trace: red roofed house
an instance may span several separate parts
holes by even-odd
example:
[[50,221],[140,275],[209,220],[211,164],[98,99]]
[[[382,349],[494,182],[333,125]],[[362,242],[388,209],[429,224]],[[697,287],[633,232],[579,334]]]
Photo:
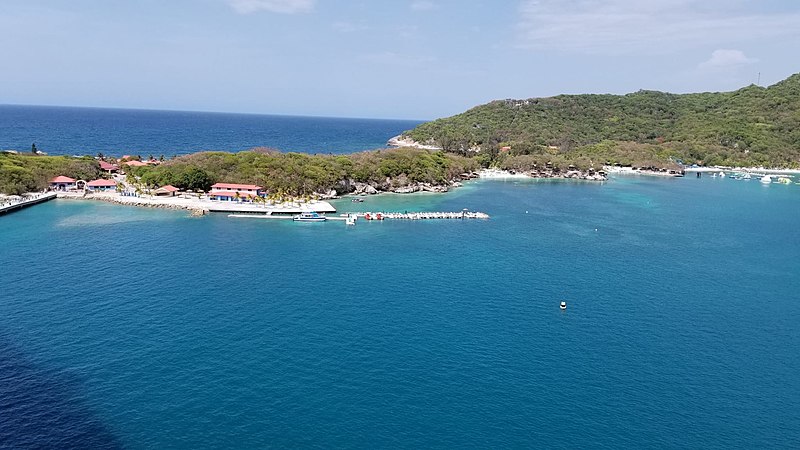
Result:
[[101,170],[107,171],[110,175],[112,172],[116,172],[119,170],[119,166],[115,164],[109,163],[105,161],[99,161],[99,163]]
[[53,190],[65,191],[68,190],[76,189],[77,185],[76,180],[65,176],[60,176],[53,178],[50,182],[50,188]]
[[154,194],[158,196],[175,196],[175,195],[179,190],[179,189],[171,185],[166,185],[159,188],[154,191]]
[[241,201],[252,202],[254,198],[262,195],[262,187],[253,185],[236,184],[226,183],[217,183],[211,186],[212,190],[208,194],[210,199],[224,201]]
[[94,192],[116,190],[117,183],[113,180],[99,179],[88,182],[86,185],[87,190]]

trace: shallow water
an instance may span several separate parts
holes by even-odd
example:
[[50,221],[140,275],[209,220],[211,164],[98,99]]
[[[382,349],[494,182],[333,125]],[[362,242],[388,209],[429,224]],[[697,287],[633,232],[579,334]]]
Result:
[[[411,221],[305,223],[230,219],[223,214],[191,219],[187,213],[76,201],[57,200],[0,218],[0,375],[0,444],[148,448],[261,447],[265,446],[428,447],[795,447],[800,445],[800,276],[800,187],[708,179],[615,178],[605,184],[524,180],[475,182],[448,194],[375,196],[358,205],[341,199],[338,210],[479,210],[491,214],[491,220]],[[569,303],[567,312],[557,308],[562,299]]]

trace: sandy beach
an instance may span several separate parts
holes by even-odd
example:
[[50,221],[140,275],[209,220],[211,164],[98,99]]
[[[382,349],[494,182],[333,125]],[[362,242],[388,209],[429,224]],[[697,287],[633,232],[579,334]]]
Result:
[[441,148],[437,146],[433,145],[428,145],[419,143],[410,138],[403,138],[401,134],[393,137],[388,140],[387,145],[394,147],[410,147],[422,149],[433,150],[441,150]]

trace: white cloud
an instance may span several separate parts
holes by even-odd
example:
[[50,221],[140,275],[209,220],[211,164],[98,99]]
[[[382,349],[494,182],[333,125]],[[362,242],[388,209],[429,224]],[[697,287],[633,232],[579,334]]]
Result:
[[315,4],[315,0],[227,0],[231,7],[237,12],[241,14],[247,14],[262,11],[287,14],[304,13],[311,12],[314,8]]
[[719,0],[524,0],[520,7],[520,19],[517,25],[520,48],[564,50],[598,54],[663,53],[705,45],[717,45],[735,42],[752,42],[764,38],[787,37],[799,38],[800,11],[776,13],[754,13],[740,8],[744,3],[739,1]]
[[712,52],[710,59],[704,62],[699,65],[700,68],[719,68],[736,67],[757,62],[757,59],[748,58],[741,50],[718,49]]
[[429,11],[438,8],[437,4],[433,2],[424,0],[415,0],[410,4],[410,8],[414,11]]

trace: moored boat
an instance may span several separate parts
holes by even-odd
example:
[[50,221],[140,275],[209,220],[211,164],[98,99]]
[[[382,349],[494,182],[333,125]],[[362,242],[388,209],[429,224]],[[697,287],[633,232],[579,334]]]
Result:
[[304,222],[322,222],[327,220],[326,216],[322,216],[315,212],[304,212],[300,214],[293,217],[293,221]]

